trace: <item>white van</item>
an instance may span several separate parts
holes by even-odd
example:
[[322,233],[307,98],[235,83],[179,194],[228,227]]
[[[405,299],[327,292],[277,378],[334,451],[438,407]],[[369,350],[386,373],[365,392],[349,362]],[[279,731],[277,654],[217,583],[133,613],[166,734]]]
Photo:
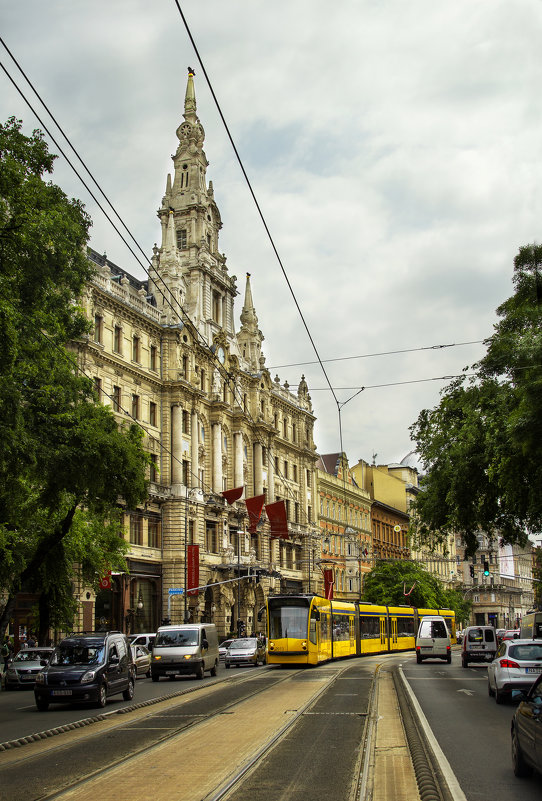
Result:
[[491,626],[470,626],[465,629],[462,643],[461,656],[461,660],[463,668],[467,668],[469,662],[489,662],[493,661],[497,648],[496,630]]
[[197,678],[203,679],[205,671],[210,671],[211,676],[216,676],[219,662],[218,639],[216,628],[214,624],[180,624],[159,627],[153,646],[153,652],[151,666],[151,673],[152,681],[157,682],[161,676],[166,676],[173,681],[177,675],[195,674]]
[[439,658],[451,663],[451,644],[450,635],[444,617],[440,616],[423,616],[420,621],[419,627],[416,639],[416,659],[419,665],[424,659],[431,658]]

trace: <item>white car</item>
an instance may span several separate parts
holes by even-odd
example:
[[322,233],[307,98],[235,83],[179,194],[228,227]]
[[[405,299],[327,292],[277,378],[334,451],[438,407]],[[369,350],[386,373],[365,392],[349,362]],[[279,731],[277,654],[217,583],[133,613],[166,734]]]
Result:
[[232,639],[228,639],[219,644],[219,658],[222,662],[225,659],[226,653],[229,647],[234,640]]
[[521,639],[503,640],[498,648],[494,659],[488,666],[488,692],[490,696],[494,696],[497,703],[501,704],[511,697],[511,692],[515,689],[527,691],[542,672],[542,641]]

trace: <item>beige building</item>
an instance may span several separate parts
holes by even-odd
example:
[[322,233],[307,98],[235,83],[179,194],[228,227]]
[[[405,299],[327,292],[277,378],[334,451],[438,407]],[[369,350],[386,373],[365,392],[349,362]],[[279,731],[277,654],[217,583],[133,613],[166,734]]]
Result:
[[342,453],[320,455],[317,465],[317,486],[319,529],[320,533],[318,540],[320,551],[318,560],[320,571],[332,570],[333,596],[342,600],[352,600],[359,599],[363,582],[363,575],[370,570],[372,546],[370,518],[371,500],[368,492],[358,486],[352,475],[348,465],[346,454]]
[[[94,322],[94,335],[78,346],[79,365],[93,378],[100,401],[111,406],[120,423],[135,418],[145,431],[145,446],[151,456],[149,498],[139,509],[125,509],[129,572],[111,577],[111,587],[94,594],[84,587],[81,598],[84,620],[100,627],[113,626],[130,631],[154,631],[163,618],[215,621],[221,634],[236,630],[239,619],[249,631],[263,627],[256,619],[268,592],[300,592],[307,589],[306,567],[316,523],[316,454],[313,439],[314,414],[304,378],[294,390],[267,371],[250,278],[247,273],[239,331],[234,324],[234,302],[239,290],[219,248],[219,234],[222,224],[212,185],[207,179],[208,162],[203,149],[205,132],[197,116],[193,74],[188,75],[183,119],[176,131],[178,144],[158,214],[161,227],[161,246],[155,246],[149,280],[139,281],[95,251],[88,252],[97,273],[84,298],[87,313]],[[264,495],[266,504],[283,499],[288,517],[289,539],[272,539],[265,511],[256,530],[251,533],[244,499]],[[244,497],[229,506],[220,493],[243,485]],[[183,591],[194,584],[197,569],[197,591],[188,597]]]

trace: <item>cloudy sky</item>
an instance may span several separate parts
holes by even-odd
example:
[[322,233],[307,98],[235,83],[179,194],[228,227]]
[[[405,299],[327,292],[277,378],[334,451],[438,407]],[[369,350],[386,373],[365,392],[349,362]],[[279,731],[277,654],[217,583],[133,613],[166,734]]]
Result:
[[[249,271],[269,370],[294,387],[306,375],[318,421],[315,434],[320,453],[339,451],[339,406],[344,448],[352,464],[360,458],[386,463],[400,460],[413,447],[408,430],[421,409],[435,406],[446,381],[433,379],[457,374],[485,353],[480,341],[491,334],[497,305],[511,294],[512,261],[520,245],[541,240],[541,60],[542,6],[539,0],[456,0],[439,4],[431,0],[274,0],[183,0],[180,5],[336,396],[332,396],[243,177],[203,73],[174,0],[19,0],[2,2],[0,34],[145,251],[149,253],[161,230],[156,216],[177,142],[175,131],[181,121],[188,64],[195,69],[198,114],[206,132],[205,150],[223,224],[220,246],[241,289]],[[52,177],[70,196],[81,197],[93,219],[91,245],[132,274],[144,279],[143,271],[61,158]],[[28,133],[40,124],[2,72],[0,95],[0,120],[17,115]],[[31,94],[3,46],[1,62],[30,98]]]

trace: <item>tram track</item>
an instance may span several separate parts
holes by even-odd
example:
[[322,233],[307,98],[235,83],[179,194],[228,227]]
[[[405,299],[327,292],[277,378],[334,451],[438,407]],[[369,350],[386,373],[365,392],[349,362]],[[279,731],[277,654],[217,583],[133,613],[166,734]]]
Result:
[[[101,723],[108,725],[99,732],[93,728],[78,732],[78,743],[71,742],[70,737],[74,732],[51,741],[31,744],[10,761],[10,765],[0,769],[0,781],[5,788],[13,788],[2,798],[6,801],[17,801],[23,797],[28,801],[51,801],[55,799],[82,798],[86,788],[119,771],[129,772],[142,760],[148,760],[153,753],[186,736],[193,739],[201,727],[209,726],[254,701],[260,705],[259,696],[296,681],[301,675],[299,671],[266,670],[254,675],[205,686],[168,704],[167,708],[149,713],[148,709],[125,714],[122,721],[110,719]],[[58,782],[58,776],[46,786],[41,794],[36,794],[36,788],[41,782],[36,783],[32,777],[47,777],[46,766],[52,763],[73,765],[86,763],[85,755],[105,736],[114,741],[106,762],[86,771],[84,776],[73,773],[64,781]],[[324,690],[329,684],[330,678],[319,672],[312,680]],[[129,743],[130,753],[120,753],[114,747],[115,739]],[[222,786],[225,782],[217,782],[217,786]]]

